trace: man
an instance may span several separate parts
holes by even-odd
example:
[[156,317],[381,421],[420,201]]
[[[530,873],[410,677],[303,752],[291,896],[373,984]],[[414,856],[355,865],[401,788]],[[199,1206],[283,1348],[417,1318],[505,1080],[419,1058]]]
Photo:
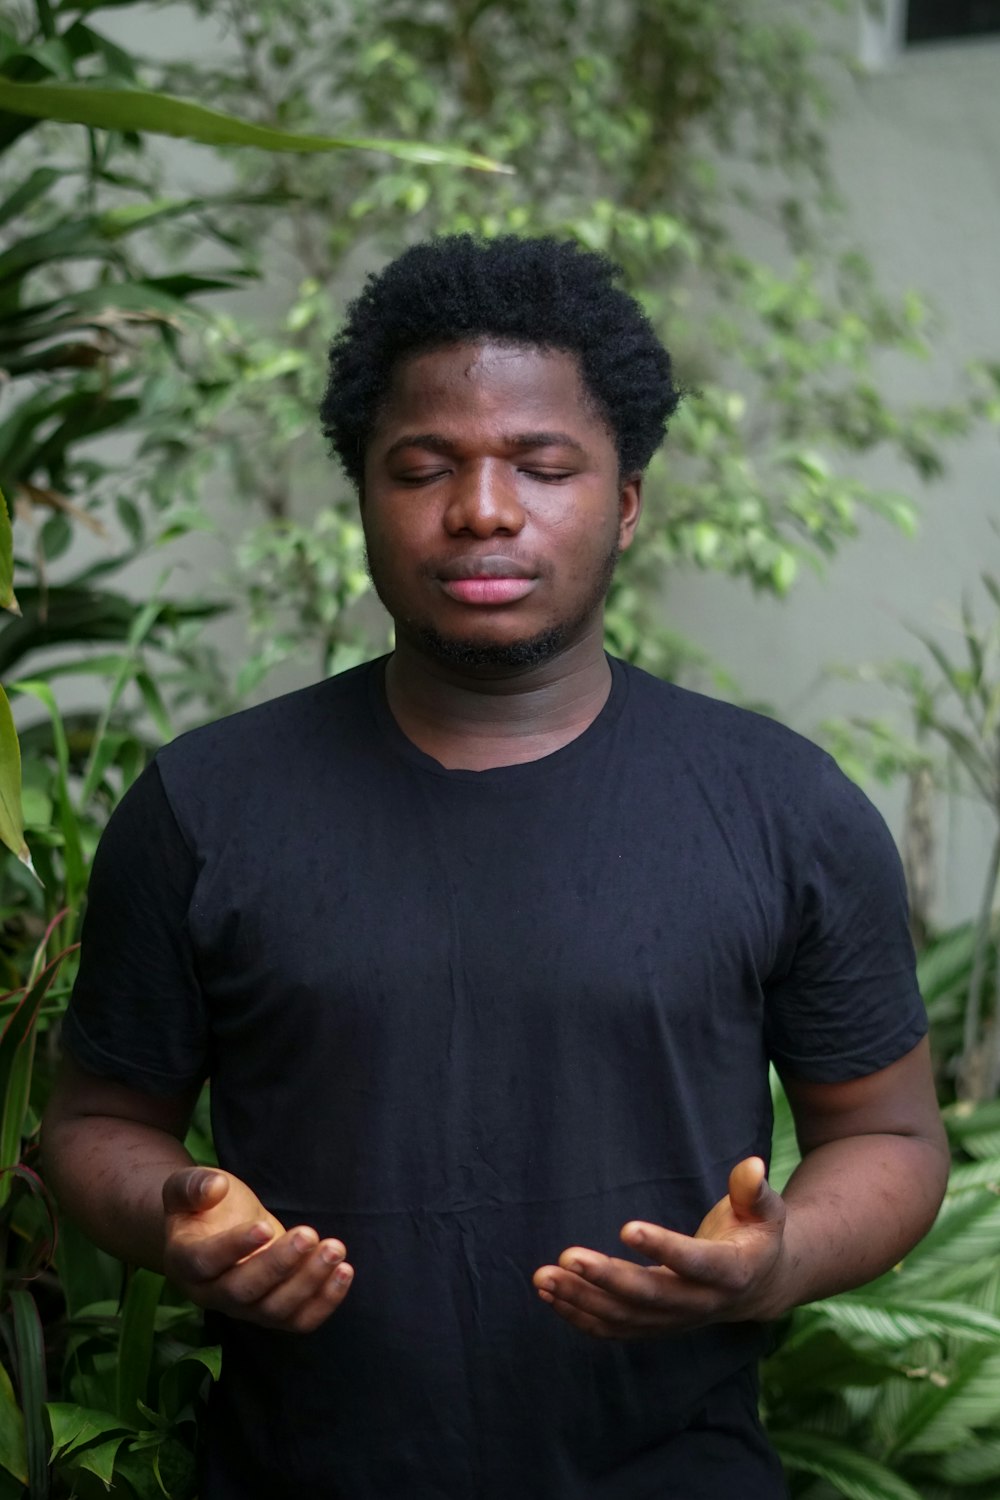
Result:
[[[44,1130],[48,1170],[67,1209],[109,1250],[165,1274],[212,1314],[223,1343],[223,1375],[212,1406],[205,1497],[345,1496],[347,1500],[581,1500],[585,1497],[774,1500],[785,1487],[757,1420],[755,1367],[765,1323],[800,1303],[873,1278],[900,1258],[933,1221],[947,1173],[915,983],[899,864],[879,816],[820,750],[772,722],[664,684],[603,654],[601,608],[617,557],[634,540],[645,468],[677,400],[665,351],[605,260],[553,241],[455,239],[414,247],[366,285],[333,349],[323,422],[359,496],[373,582],[397,626],[392,656],[188,735],[162,750],[111,821],[95,866],[80,975],[65,1033],[70,1058]],[[767,1061],[780,1067],[805,1156],[782,1198],[764,1180],[771,1131]],[[208,1075],[221,1171],[193,1168],[181,1143],[195,1096]]]

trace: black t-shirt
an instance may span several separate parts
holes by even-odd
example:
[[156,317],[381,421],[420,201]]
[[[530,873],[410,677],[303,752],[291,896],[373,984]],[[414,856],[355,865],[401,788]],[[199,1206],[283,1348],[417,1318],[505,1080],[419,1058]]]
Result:
[[839,1082],[884,1068],[923,1036],[900,866],[882,819],[821,750],[774,722],[666,684],[616,661],[607,705],[575,741],[538,761],[480,772],[448,770],[410,744],[387,709],[380,661],[183,736],[164,749],[117,809],[97,854],[66,1046],[85,1068],[149,1092],[174,1093],[209,1075],[219,1162],[247,1181],[277,1217],[344,1238],[357,1275],[343,1307],[315,1334],[296,1337],[222,1319],[223,1376],[215,1398],[206,1498],[308,1495],[363,1500],[637,1500],[641,1498],[774,1500],[784,1485],[754,1419],[752,1370],[764,1336],[758,1325],[717,1326],[670,1340],[599,1342],[565,1324],[532,1290],[531,1273],[575,1242],[620,1255],[619,1227],[639,1217],[692,1233],[741,1157],[770,1152],[769,1059],[797,1078]]

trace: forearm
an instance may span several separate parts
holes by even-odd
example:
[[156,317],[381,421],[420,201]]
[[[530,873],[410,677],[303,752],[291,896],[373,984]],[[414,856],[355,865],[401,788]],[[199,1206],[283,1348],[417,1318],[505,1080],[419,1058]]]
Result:
[[947,1181],[949,1162],[945,1139],[888,1134],[847,1137],[821,1145],[808,1153],[795,1171],[782,1194],[787,1210],[780,1267],[768,1294],[769,1302],[762,1315],[776,1318],[799,1304],[820,1299],[871,1281],[896,1264],[929,1229],[937,1213]]
[[42,1149],[44,1175],[63,1209],[97,1245],[127,1262],[162,1272],[165,1220],[162,1196],[163,1181],[173,1172],[193,1164],[190,1156],[177,1136],[151,1125],[103,1115],[47,1119],[43,1130]]

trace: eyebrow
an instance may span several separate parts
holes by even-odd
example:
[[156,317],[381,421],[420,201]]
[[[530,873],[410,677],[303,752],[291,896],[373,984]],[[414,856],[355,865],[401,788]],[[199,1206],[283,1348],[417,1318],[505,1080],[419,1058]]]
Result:
[[[586,452],[584,446],[576,439],[565,433],[545,431],[503,435],[502,441],[509,448],[521,451],[552,447],[564,447],[581,454]],[[410,434],[403,435],[390,445],[385,454],[386,459],[404,448],[421,448],[450,455],[454,454],[460,446],[441,434],[432,433]]]

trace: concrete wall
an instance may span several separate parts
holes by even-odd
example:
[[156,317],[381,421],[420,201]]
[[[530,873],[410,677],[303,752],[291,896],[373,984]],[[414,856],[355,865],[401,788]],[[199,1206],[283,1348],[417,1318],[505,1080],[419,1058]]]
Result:
[[[888,288],[915,287],[930,295],[943,322],[927,365],[896,360],[884,371],[898,397],[937,399],[955,391],[957,374],[972,357],[1000,354],[1000,40],[912,50],[842,86],[842,110],[832,129],[834,163],[856,236]],[[994,431],[957,445],[946,479],[921,491],[912,476],[886,456],[872,458],[862,471],[872,479],[914,494],[924,517],[917,540],[907,541],[880,520],[866,522],[861,541],[847,546],[822,581],[806,576],[784,604],[752,597],[744,585],[709,575],[684,574],[671,587],[667,606],[673,624],[713,652],[752,697],[771,702],[785,720],[808,733],[834,713],[881,714],[890,704],[877,689],[820,681],[824,665],[922,656],[908,628],[914,626],[952,643],[963,589],[974,594],[980,572],[1000,565],[1000,444]],[[972,911],[984,873],[989,825],[978,808],[958,806],[942,813],[938,917],[957,921]],[[898,835],[901,823],[902,793],[870,789]],[[860,25],[855,15],[834,40],[861,48]]]

